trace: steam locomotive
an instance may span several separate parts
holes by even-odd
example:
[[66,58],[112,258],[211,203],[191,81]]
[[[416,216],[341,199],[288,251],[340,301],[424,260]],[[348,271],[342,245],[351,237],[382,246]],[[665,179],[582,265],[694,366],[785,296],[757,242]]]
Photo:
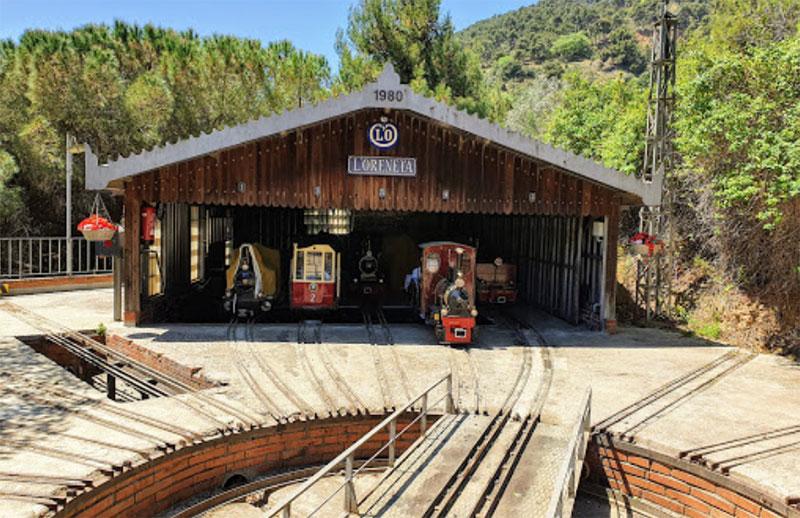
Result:
[[451,242],[431,242],[419,245],[421,250],[421,265],[413,270],[406,278],[405,286],[422,318],[430,325],[433,325],[437,339],[442,344],[467,344],[472,342],[478,312],[475,306],[475,270],[476,248],[467,245]]
[[358,274],[353,280],[351,288],[352,293],[361,306],[373,306],[380,305],[383,297],[384,289],[384,279],[381,273],[380,268],[379,259],[372,252],[371,242],[367,241],[364,253],[359,259],[357,264]]

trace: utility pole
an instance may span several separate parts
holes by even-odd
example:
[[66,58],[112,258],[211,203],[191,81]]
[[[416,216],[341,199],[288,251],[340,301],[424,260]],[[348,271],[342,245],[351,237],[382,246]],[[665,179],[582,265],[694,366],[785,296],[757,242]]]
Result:
[[66,214],[65,222],[66,250],[66,268],[68,277],[73,275],[73,261],[72,232],[72,196],[71,192],[72,188],[72,174],[73,170],[72,157],[72,153],[73,139],[68,132],[66,135]]
[[675,101],[675,85],[677,22],[676,17],[668,11],[669,0],[663,0],[660,4],[660,15],[654,26],[650,66],[650,77],[648,103],[647,126],[644,160],[641,176],[642,182],[660,184],[662,193],[660,206],[641,207],[640,212],[639,231],[657,236],[665,242],[665,249],[662,253],[651,256],[639,256],[637,260],[636,304],[644,309],[647,320],[670,314],[670,296],[671,288],[673,243],[671,228],[672,195],[669,186],[670,174],[673,164],[673,132],[671,124]]
[[77,143],[70,133],[66,133],[66,150],[65,154],[66,168],[66,203],[65,226],[66,248],[66,271],[68,276],[72,276],[74,268],[73,259],[72,226],[72,186],[73,164],[73,155],[84,153],[83,147]]

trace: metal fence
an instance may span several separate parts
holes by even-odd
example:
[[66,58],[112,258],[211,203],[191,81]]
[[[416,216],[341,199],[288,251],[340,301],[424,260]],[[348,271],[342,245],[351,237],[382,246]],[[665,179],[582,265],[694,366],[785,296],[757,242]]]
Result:
[[[291,518],[291,504],[319,481],[344,465],[344,481],[315,509],[307,516],[312,516],[338,494],[344,490],[344,514],[353,513],[358,514],[358,501],[355,491],[354,478],[367,468],[369,464],[383,454],[388,455],[388,466],[393,466],[396,459],[396,443],[399,437],[419,421],[422,436],[427,431],[427,419],[430,409],[444,403],[445,414],[455,413],[452,389],[452,374],[449,374],[434,383],[408,403],[391,414],[306,481],[277,505],[267,516],[271,517]],[[367,459],[356,469],[356,452],[366,444],[372,437],[388,427],[388,440],[372,456]],[[420,403],[418,415],[401,430],[397,430],[397,420],[407,412],[412,411],[418,402]],[[429,395],[441,384],[445,384],[445,394],[435,402],[429,402]]]
[[68,242],[67,237],[22,237],[18,238],[0,238],[0,280],[57,276],[103,274],[112,273],[112,257],[98,257],[93,242],[87,241],[82,237],[71,237]]

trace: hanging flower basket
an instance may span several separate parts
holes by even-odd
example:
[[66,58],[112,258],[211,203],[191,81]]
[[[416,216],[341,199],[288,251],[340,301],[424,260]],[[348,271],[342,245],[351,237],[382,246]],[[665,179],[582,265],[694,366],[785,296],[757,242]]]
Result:
[[662,253],[664,249],[664,243],[659,239],[646,233],[640,232],[632,236],[628,241],[628,251],[633,255],[648,256],[648,257]]
[[112,222],[107,210],[98,192],[92,208],[92,214],[83,220],[77,225],[77,229],[82,233],[87,241],[110,241],[118,230],[118,226]]

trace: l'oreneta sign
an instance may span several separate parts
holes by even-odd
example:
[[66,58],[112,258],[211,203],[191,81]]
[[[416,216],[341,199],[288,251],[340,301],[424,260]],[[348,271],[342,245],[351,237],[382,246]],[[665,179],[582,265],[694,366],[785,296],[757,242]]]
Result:
[[355,175],[370,176],[383,176],[416,177],[416,158],[355,156],[348,156],[348,174]]

